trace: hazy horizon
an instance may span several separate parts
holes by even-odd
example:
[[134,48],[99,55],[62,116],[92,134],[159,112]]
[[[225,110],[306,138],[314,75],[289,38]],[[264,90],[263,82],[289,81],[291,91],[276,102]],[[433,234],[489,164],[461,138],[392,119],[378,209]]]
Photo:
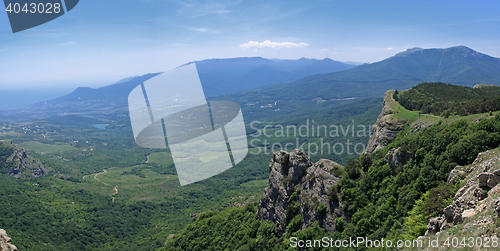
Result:
[[131,76],[168,70],[189,62],[212,58],[256,57],[288,59],[311,58],[370,63],[377,62],[412,47],[433,48],[445,48],[462,45],[494,57],[500,57],[500,35],[496,31],[500,26],[500,1],[483,1],[472,4],[467,1],[424,1],[417,4],[399,1],[374,2],[370,1],[345,2],[329,1],[308,2],[298,1],[245,1],[241,0],[209,1],[190,0],[184,1],[152,0],[133,0],[126,3],[114,1],[82,1],[70,12],[57,19],[32,29],[13,34],[5,11],[0,14],[0,87],[8,85],[32,85],[43,86],[68,83],[81,86],[85,83],[107,83]]

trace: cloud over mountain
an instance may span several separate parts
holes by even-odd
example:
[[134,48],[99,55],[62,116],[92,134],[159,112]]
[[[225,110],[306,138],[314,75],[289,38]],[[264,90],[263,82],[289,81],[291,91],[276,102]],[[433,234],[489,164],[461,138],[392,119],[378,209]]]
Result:
[[305,47],[310,45],[308,44],[303,42],[299,43],[287,42],[272,42],[269,40],[265,40],[264,42],[250,41],[246,43],[242,44],[237,47],[245,49],[254,48],[252,49],[272,48],[278,48],[276,49],[285,48],[290,48]]

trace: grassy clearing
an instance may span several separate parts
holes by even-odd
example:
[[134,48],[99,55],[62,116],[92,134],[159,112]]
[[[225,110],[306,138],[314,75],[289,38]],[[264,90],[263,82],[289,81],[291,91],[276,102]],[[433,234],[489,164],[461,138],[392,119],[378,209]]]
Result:
[[58,144],[54,145],[44,144],[39,142],[33,141],[28,141],[30,142],[26,142],[17,144],[19,146],[18,147],[26,149],[32,150],[38,153],[60,153],[68,151],[75,150],[75,148],[69,145],[63,144]]
[[253,189],[255,188],[264,190],[264,189],[269,183],[268,179],[263,179],[261,180],[254,180],[250,181],[240,184],[240,186],[239,187],[243,189]]
[[4,132],[6,133],[1,133],[0,136],[0,140],[8,141],[11,142],[11,141],[16,139],[17,138],[21,135],[20,133],[12,132]]
[[421,117],[418,111],[410,111],[406,109],[393,99],[394,90],[390,91],[388,91],[389,95],[389,99],[385,101],[388,103],[386,104],[390,109],[391,110],[393,115],[391,117],[392,120],[401,120],[403,119],[408,120],[409,124],[414,122]]
[[474,122],[484,118],[491,118],[497,113],[486,113],[474,114],[466,116],[451,116],[447,118],[442,117],[433,115],[425,114],[419,114],[419,111],[412,111],[408,110],[402,106],[392,98],[394,91],[389,91],[390,97],[387,104],[393,113],[390,120],[398,120],[407,119],[409,124],[417,123],[421,125],[428,126],[434,124],[441,123],[439,122],[448,124],[459,120],[464,119],[470,122]]
[[154,152],[156,153],[151,153],[148,157],[148,163],[155,164],[157,164],[161,166],[168,166],[174,163],[171,155],[169,153],[163,152]]
[[133,203],[133,202],[142,200],[155,201],[169,196],[169,194],[173,193],[178,186],[178,180],[176,176],[160,174],[149,169],[149,166],[145,165],[121,168],[111,168],[102,173],[89,175],[85,176],[84,181],[80,186],[84,189],[104,195],[113,196],[116,192],[114,188],[117,186],[118,192],[115,196],[115,201],[120,200]]

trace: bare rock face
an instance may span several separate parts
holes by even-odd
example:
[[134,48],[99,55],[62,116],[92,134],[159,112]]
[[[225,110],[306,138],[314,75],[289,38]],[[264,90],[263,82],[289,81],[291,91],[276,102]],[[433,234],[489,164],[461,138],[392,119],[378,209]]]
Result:
[[500,216],[500,199],[497,199],[495,202],[495,209],[494,214],[496,218],[499,218]]
[[405,151],[400,148],[396,148],[398,149],[393,149],[388,152],[385,157],[393,173],[394,173],[397,168],[403,166],[410,160],[411,156],[409,152]]
[[284,151],[275,152],[269,166],[269,184],[260,200],[258,207],[258,214],[261,220],[270,220],[275,223],[277,234],[281,235],[286,231],[285,226],[290,220],[297,215],[301,215],[303,221],[302,225],[302,229],[309,227],[314,221],[318,221],[321,226],[328,230],[334,231],[335,227],[335,218],[344,216],[342,209],[342,203],[339,196],[336,192],[336,184],[341,178],[335,174],[344,168],[333,161],[323,159],[314,164],[310,160],[306,154],[298,150],[288,153]]
[[30,175],[34,177],[38,177],[43,175],[47,173],[49,169],[42,165],[40,161],[29,156],[25,149],[14,147],[14,153],[6,160],[6,164],[13,162],[15,163],[15,167],[10,170],[8,175],[18,178],[22,177],[24,173],[24,175]]
[[500,193],[500,170],[498,165],[500,158],[498,158],[499,150],[494,151],[490,150],[479,154],[473,164],[466,166],[457,166],[450,173],[448,179],[448,183],[455,183],[461,181],[465,181],[465,185],[460,188],[456,193],[452,204],[444,209],[442,217],[433,218],[429,219],[426,235],[432,233],[437,233],[447,228],[451,224],[457,225],[466,219],[490,210],[494,213],[487,214],[490,215],[482,218],[480,222],[470,222],[466,224],[480,226],[485,225],[484,222],[493,222],[492,215],[500,215],[500,198],[493,202],[492,195]]
[[261,219],[271,220],[275,222],[284,222],[285,218],[285,211],[288,205],[288,200],[294,191],[299,179],[305,174],[305,170],[312,164],[305,154],[298,151],[294,151],[290,154],[284,151],[280,151],[273,154],[269,167],[269,184],[260,200],[258,207],[258,213]]
[[451,171],[448,177],[447,182],[448,183],[452,183],[454,184],[457,180],[458,179],[462,179],[466,176],[466,172],[463,171],[459,169],[461,167],[459,166],[456,167]]
[[11,244],[11,238],[9,237],[4,229],[0,229],[0,250],[5,251],[15,251],[19,250],[15,246]]
[[443,217],[435,217],[429,219],[429,223],[427,227],[427,230],[425,234],[426,235],[433,233],[436,233],[446,229],[450,226],[449,225]]
[[478,175],[479,183],[479,187],[487,189],[490,189],[494,187],[499,183],[500,183],[500,170],[496,170],[492,173],[485,172]]
[[404,126],[407,121],[406,119],[398,120],[392,119],[393,112],[389,106],[389,103],[395,102],[392,96],[393,91],[389,91],[385,93],[383,100],[383,105],[382,110],[377,119],[376,123],[372,126],[371,131],[371,136],[369,141],[365,152],[370,154],[376,151],[376,150],[383,149],[397,137],[398,133],[404,129]]
[[446,222],[456,224],[463,222],[462,212],[464,211],[462,207],[455,205],[457,204],[453,204],[443,209],[444,217],[446,220]]

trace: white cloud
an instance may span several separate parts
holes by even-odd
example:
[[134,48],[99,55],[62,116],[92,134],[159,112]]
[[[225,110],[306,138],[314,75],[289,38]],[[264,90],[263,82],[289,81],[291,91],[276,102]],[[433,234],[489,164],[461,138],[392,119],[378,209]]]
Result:
[[64,46],[68,46],[73,45],[78,43],[75,41],[67,41],[69,42],[65,42],[60,45]]
[[209,30],[206,28],[193,28],[192,30],[200,32],[206,32]]
[[321,49],[320,52],[330,54],[338,54],[338,52],[334,51],[330,51],[329,49],[325,48],[323,49]]
[[290,48],[305,47],[309,45],[309,44],[301,42],[302,43],[284,42],[272,42],[269,40],[267,40],[263,42],[250,41],[247,43],[242,44],[237,47],[245,49],[253,48],[251,49],[273,48]]
[[390,47],[385,50],[389,51],[395,49],[392,47]]
[[211,34],[219,33],[219,31],[207,28],[201,27],[198,28],[194,27],[182,27],[185,28],[191,31],[194,31],[202,33],[213,33]]
[[219,1],[194,0],[181,1],[172,0],[168,0],[176,3],[182,6],[176,11],[179,13],[184,14],[190,17],[197,17],[209,15],[223,15],[231,13],[234,7],[242,2],[242,0],[229,0],[221,2]]

